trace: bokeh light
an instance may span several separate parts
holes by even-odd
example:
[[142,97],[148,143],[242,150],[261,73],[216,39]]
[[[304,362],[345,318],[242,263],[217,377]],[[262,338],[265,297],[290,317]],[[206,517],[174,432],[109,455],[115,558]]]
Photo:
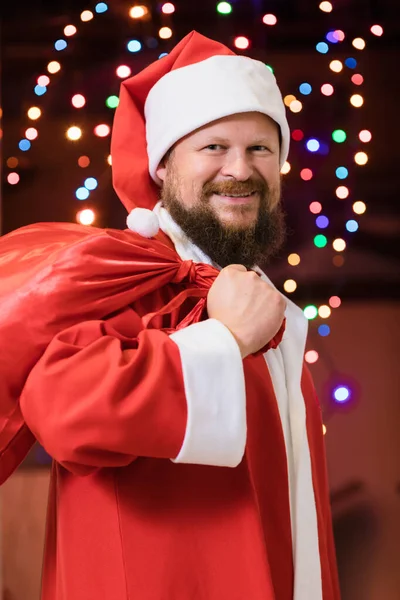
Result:
[[82,22],[86,22],[90,21],[94,17],[93,13],[89,10],[86,10],[81,13],[80,17],[82,21]]
[[322,206],[320,202],[313,201],[309,206],[309,209],[312,214],[318,214],[321,212],[322,208]]
[[357,152],[354,157],[354,162],[355,160],[356,164],[361,166],[365,165],[368,161],[368,155],[364,152]]
[[319,234],[314,237],[314,245],[318,248],[322,248],[326,247],[328,241],[325,235]]
[[232,7],[230,3],[228,2],[219,2],[216,8],[218,13],[221,14],[226,15],[231,13],[232,11]]
[[364,98],[359,94],[353,94],[350,99],[350,103],[355,107],[358,108],[362,106],[364,102]]
[[343,266],[345,261],[343,256],[339,255],[335,255],[332,260],[332,262],[334,265],[334,266],[339,268]]
[[15,168],[18,166],[19,162],[17,158],[12,156],[13,157],[9,157],[6,162],[7,167],[11,169]]
[[316,152],[318,151],[320,147],[320,143],[317,139],[313,138],[310,138],[306,143],[307,150],[311,152]]
[[116,70],[116,74],[119,78],[123,79],[129,77],[131,74],[131,70],[129,66],[125,65],[120,65]]
[[38,107],[34,106],[30,108],[29,108],[27,112],[27,115],[29,119],[33,120],[37,120],[41,115],[41,109]]
[[48,63],[47,68],[47,69],[50,74],[54,74],[60,71],[61,67],[60,63],[57,61],[52,61]]
[[325,42],[319,42],[318,44],[317,42],[316,49],[317,51],[322,54],[326,54],[329,50],[329,47],[327,43]]
[[234,45],[236,48],[244,50],[245,49],[249,48],[250,42],[248,38],[244,36],[239,36],[234,39]]
[[79,140],[82,136],[82,131],[80,127],[76,126],[72,126],[67,129],[66,136],[69,140],[74,141]]
[[335,172],[337,178],[340,179],[345,179],[347,178],[349,173],[347,168],[343,166],[341,166],[337,168]]
[[366,205],[364,202],[360,201],[355,201],[352,207],[354,212],[359,215],[364,214],[366,211]]
[[303,310],[303,312],[305,316],[308,320],[312,320],[316,318],[318,314],[318,310],[316,306],[314,305],[307,305]]
[[296,129],[292,131],[292,139],[296,141],[300,141],[304,138],[304,134],[302,130],[298,129]]
[[84,96],[81,94],[76,94],[72,97],[71,101],[72,105],[76,108],[81,108],[86,104],[86,100]]
[[332,134],[332,139],[337,143],[342,143],[347,139],[347,135],[345,131],[341,129],[336,129],[338,130],[334,130]]
[[129,12],[129,16],[133,19],[140,19],[148,15],[149,10],[147,6],[141,5],[137,5],[130,8]]
[[111,167],[112,163],[112,157],[110,153],[107,158],[107,162],[109,166],[110,165]]
[[329,218],[323,215],[319,215],[316,219],[316,226],[321,229],[324,229],[328,227],[329,225]]
[[318,309],[318,314],[321,318],[325,319],[330,317],[331,313],[332,312],[330,307],[326,305],[321,305]]
[[271,26],[275,25],[277,22],[277,18],[275,15],[271,14],[265,14],[262,20],[264,24]]
[[343,68],[343,64],[341,61],[337,60],[334,60],[330,62],[329,67],[333,72],[337,73],[341,72]]
[[117,108],[119,104],[119,97],[115,95],[112,95],[107,98],[105,103],[108,108],[113,109]]
[[362,75],[360,74],[353,74],[351,78],[352,83],[353,83],[356,85],[362,85],[362,84],[364,81],[364,79]]
[[40,96],[44,95],[47,91],[47,88],[44,86],[36,85],[34,88],[34,93],[39,96]]
[[78,212],[76,218],[77,218],[77,222],[83,225],[87,225],[88,226],[94,223],[95,219],[95,214],[93,210],[91,209],[85,209]]
[[326,96],[331,96],[334,92],[334,87],[330,84],[323,84],[321,87],[321,93]]
[[288,262],[291,266],[295,266],[299,265],[301,260],[299,255],[295,253],[293,253],[288,256]]
[[92,191],[97,188],[98,184],[98,182],[96,178],[92,177],[88,177],[84,182],[84,188],[85,186],[88,190]]
[[67,44],[66,40],[62,39],[58,39],[54,44],[54,46],[57,51],[61,51],[67,48]]
[[329,325],[325,324],[323,324],[318,327],[318,332],[320,336],[325,337],[329,335],[330,333],[330,329]]
[[355,38],[352,42],[353,47],[359,50],[363,50],[365,48],[366,44],[365,40],[363,38],[357,37],[359,38]]
[[88,156],[83,155],[78,158],[78,163],[79,167],[83,168],[87,168],[90,164],[90,160]]
[[349,68],[353,69],[356,68],[357,64],[357,63],[356,59],[350,57],[345,60],[345,65]]
[[290,95],[286,95],[283,100],[284,100],[284,104],[289,107],[292,102],[296,100],[296,97],[292,94],[288,94]]
[[295,100],[290,103],[289,108],[293,113],[299,113],[302,109],[303,105],[302,104],[299,100]]
[[333,9],[332,3],[328,1],[324,1],[319,4],[319,9],[324,12],[328,13],[332,11]]
[[300,176],[302,180],[307,181],[311,180],[313,176],[313,174],[312,170],[308,168],[305,168],[300,171]]
[[133,39],[134,40],[130,40],[127,44],[127,47],[128,51],[134,53],[138,52],[142,49],[142,45],[139,40]]
[[372,34],[379,37],[383,35],[383,30],[382,26],[378,25],[374,25],[372,26],[371,26],[370,30]]
[[313,364],[317,362],[319,358],[319,355],[317,351],[313,350],[310,350],[305,353],[305,361],[309,364]]
[[42,75],[37,78],[37,84],[42,87],[44,87],[48,86],[50,82],[50,78],[46,75]]
[[338,403],[344,403],[350,400],[351,396],[351,393],[350,388],[344,385],[340,385],[336,387],[335,387],[332,393],[333,399]]
[[368,130],[363,130],[359,132],[359,138],[363,143],[367,143],[371,141],[372,137],[372,133]]
[[297,284],[293,279],[289,279],[284,282],[283,287],[286,293],[293,293],[296,289],[297,288]]
[[104,138],[102,137],[106,137],[110,134],[111,130],[110,126],[106,124],[98,124],[94,129],[94,134],[99,137]]
[[24,138],[25,139],[20,140],[19,144],[18,145],[19,149],[24,152],[29,150],[31,148],[31,144],[30,141]]
[[336,188],[335,192],[336,196],[340,199],[344,199],[348,197],[349,195],[349,189],[345,186],[340,186]]
[[175,12],[175,8],[174,4],[168,2],[164,4],[163,3],[162,10],[163,14],[172,14]]
[[77,30],[77,28],[73,25],[67,25],[64,29],[64,35],[68,37],[70,37],[76,34]]
[[32,141],[38,137],[38,130],[32,126],[25,131],[25,136],[27,139]]
[[330,297],[328,302],[331,307],[332,308],[336,308],[340,307],[341,303],[341,299],[337,296],[334,296]]
[[346,222],[346,230],[350,232],[351,233],[353,233],[357,231],[359,227],[358,222],[353,219],[351,219]]
[[165,27],[161,27],[158,34],[161,39],[169,39],[172,37],[173,33],[171,28],[169,27],[163,26]]
[[289,162],[287,161],[286,160],[282,167],[280,172],[282,173],[280,174],[288,174],[290,172],[291,168],[291,166]]
[[76,190],[75,194],[77,199],[83,201],[81,200],[86,200],[89,196],[90,193],[88,189],[84,187],[80,187]]
[[332,244],[333,248],[336,252],[341,252],[345,250],[346,248],[346,241],[341,238],[336,238],[333,242]]
[[300,93],[301,93],[304,95],[309,95],[312,91],[312,87],[309,83],[303,82],[305,83],[300,84],[299,89]]
[[7,175],[7,182],[11,185],[16,185],[20,181],[20,177],[18,173],[14,172],[12,172]]
[[108,8],[107,4],[103,2],[100,2],[96,4],[95,9],[96,13],[101,14],[107,11],[108,9]]

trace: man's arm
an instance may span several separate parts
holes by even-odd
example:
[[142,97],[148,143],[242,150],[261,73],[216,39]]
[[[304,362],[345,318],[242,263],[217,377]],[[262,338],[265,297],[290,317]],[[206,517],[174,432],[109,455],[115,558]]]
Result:
[[211,319],[191,326],[170,336],[159,330],[143,330],[134,340],[122,335],[106,321],[88,321],[63,331],[54,338],[28,377],[21,398],[21,409],[27,424],[48,453],[56,460],[74,472],[84,474],[96,468],[127,465],[138,456],[175,459],[176,461],[234,467],[242,460],[246,439],[246,416],[243,365],[238,345],[229,330],[218,321]]

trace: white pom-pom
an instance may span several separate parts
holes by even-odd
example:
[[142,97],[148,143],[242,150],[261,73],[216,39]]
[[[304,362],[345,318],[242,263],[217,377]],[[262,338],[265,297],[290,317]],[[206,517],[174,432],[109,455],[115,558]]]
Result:
[[127,225],[130,230],[135,232],[144,237],[149,238],[156,236],[159,230],[159,223],[157,215],[152,210],[141,208],[134,208],[129,214],[127,218]]

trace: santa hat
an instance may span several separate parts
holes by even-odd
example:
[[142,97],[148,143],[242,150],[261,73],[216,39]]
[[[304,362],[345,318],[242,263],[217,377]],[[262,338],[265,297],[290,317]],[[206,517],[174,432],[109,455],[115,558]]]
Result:
[[138,74],[124,81],[121,86],[119,106],[116,111],[111,144],[113,179],[114,188],[129,213],[127,222],[129,228],[148,237],[153,237],[158,231],[157,217],[152,211],[158,200],[160,183],[156,174],[157,167],[166,153],[177,141],[200,127],[219,119],[233,114],[254,111],[266,114],[279,124],[281,135],[280,162],[281,167],[287,158],[290,135],[281,94],[273,74],[262,62],[234,54],[230,49],[193,31],[180,41],[169,54],[153,63]]

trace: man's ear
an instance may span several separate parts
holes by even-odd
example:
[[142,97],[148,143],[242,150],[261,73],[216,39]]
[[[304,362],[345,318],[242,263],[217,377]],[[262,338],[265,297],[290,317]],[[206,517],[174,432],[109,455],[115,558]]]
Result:
[[166,175],[167,166],[166,165],[167,161],[164,157],[160,163],[156,170],[156,174],[159,179],[163,182],[165,181]]

